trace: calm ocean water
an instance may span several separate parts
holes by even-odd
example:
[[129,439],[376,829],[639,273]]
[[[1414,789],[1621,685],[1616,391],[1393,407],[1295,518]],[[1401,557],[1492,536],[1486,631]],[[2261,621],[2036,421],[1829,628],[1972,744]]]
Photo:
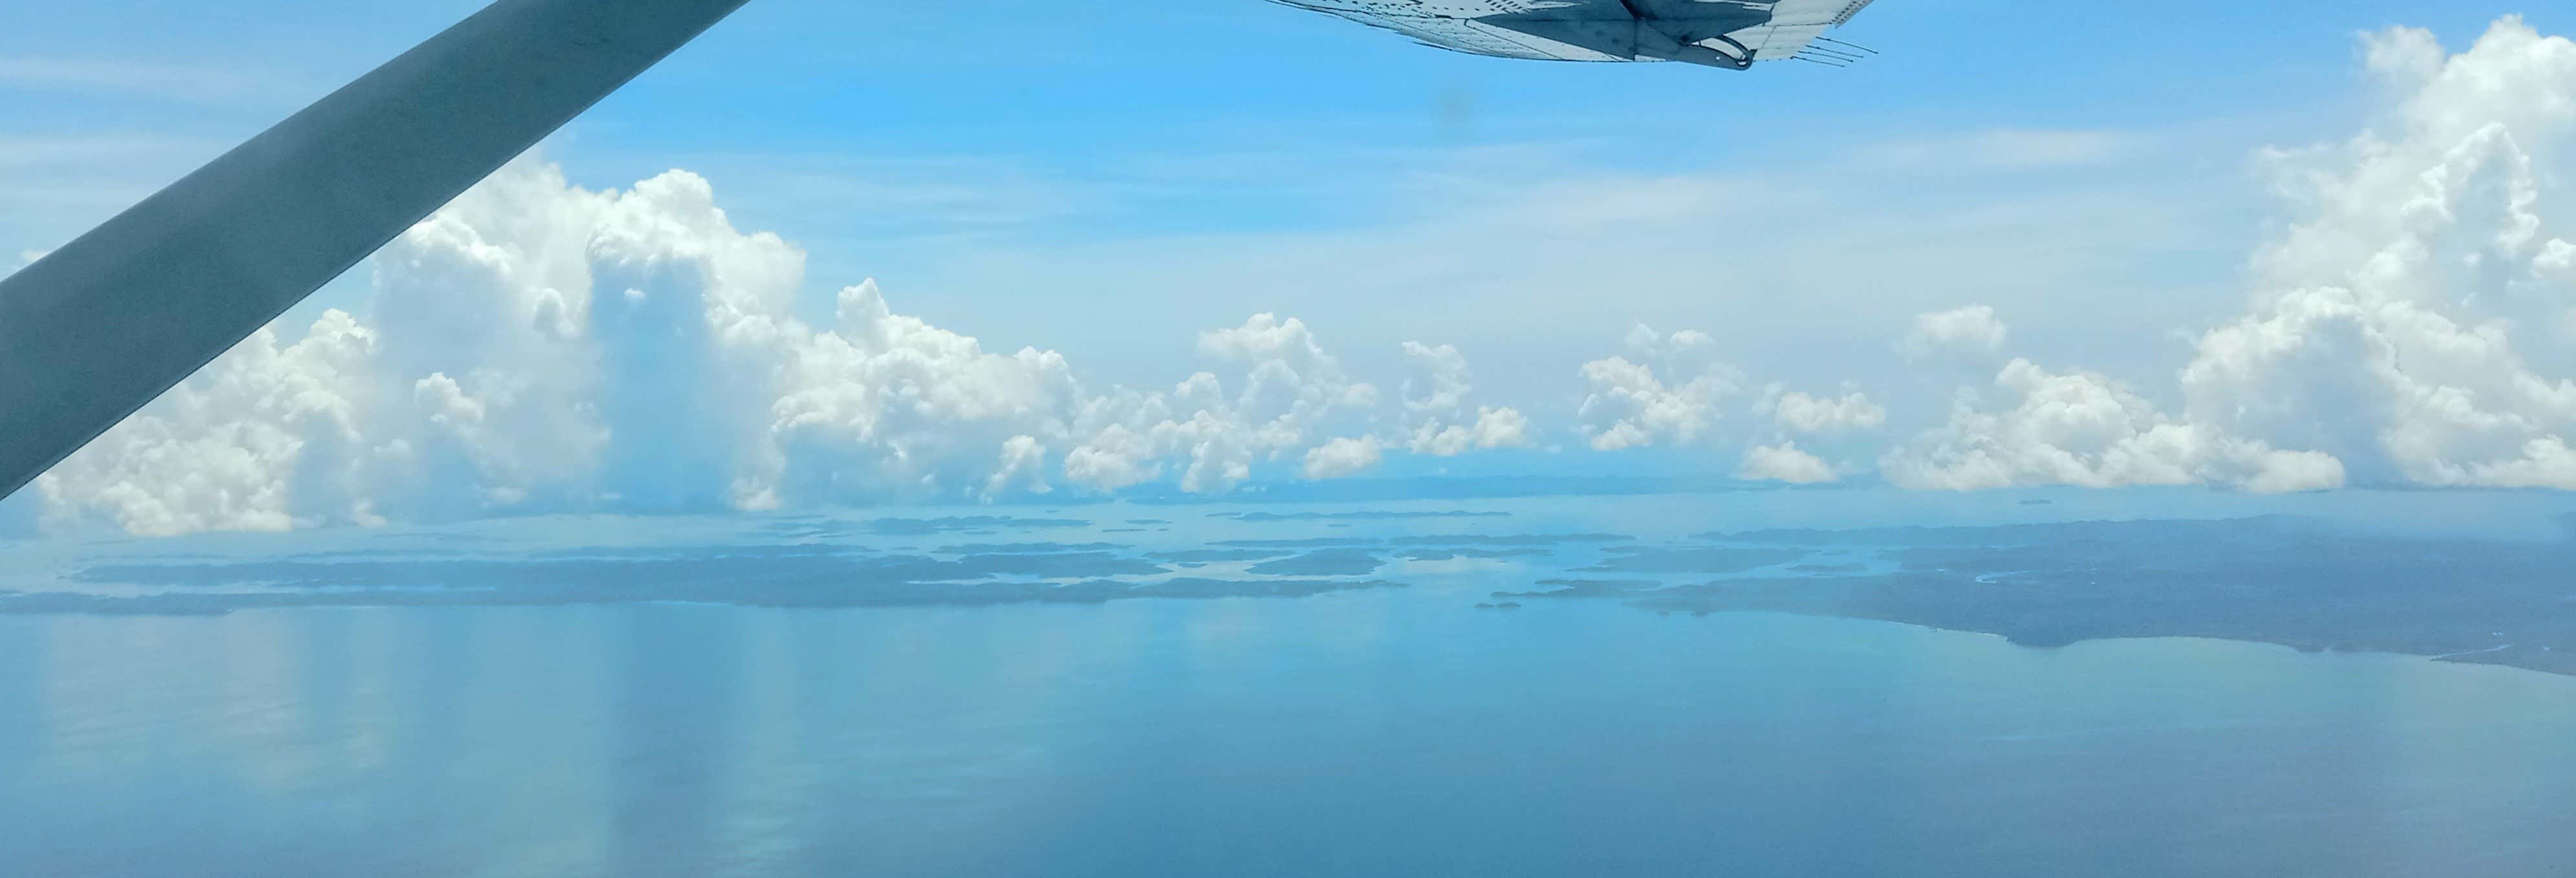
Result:
[[0,615],[0,871],[13,875],[1566,875],[2564,875],[2576,848],[2576,677],[2208,640],[2124,640],[2031,650],[1988,636],[1872,622],[1762,614],[1660,615],[1604,599],[1475,610],[1507,567],[1455,561],[1393,569],[1405,586],[1286,598],[1150,599],[1079,605],[786,609],[687,604],[249,609],[218,616]]

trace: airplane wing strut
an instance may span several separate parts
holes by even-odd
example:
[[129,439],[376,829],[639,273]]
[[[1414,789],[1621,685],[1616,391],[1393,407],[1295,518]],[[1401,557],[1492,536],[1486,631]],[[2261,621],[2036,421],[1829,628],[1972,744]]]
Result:
[[737,9],[748,0],[501,0],[315,103],[36,262],[0,280],[0,496],[6,496],[183,379],[578,114]]

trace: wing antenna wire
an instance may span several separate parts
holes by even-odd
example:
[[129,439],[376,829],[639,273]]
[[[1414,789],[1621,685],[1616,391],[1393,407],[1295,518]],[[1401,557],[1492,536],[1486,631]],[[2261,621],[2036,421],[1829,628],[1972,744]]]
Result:
[[1846,41],[1819,35],[1815,39],[1819,41],[1827,42],[1853,49],[1872,55],[1881,54],[1876,50]]

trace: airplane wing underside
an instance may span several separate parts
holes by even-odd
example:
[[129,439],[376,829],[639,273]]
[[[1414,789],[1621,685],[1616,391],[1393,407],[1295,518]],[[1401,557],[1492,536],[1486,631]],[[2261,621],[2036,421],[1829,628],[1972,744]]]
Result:
[[1759,53],[1756,60],[1784,60],[1795,56],[1828,31],[1846,23],[1873,0],[1783,0],[1772,6],[1770,20],[1761,25],[1729,35]]
[[1754,61],[1794,58],[1827,30],[1849,20],[1872,0],[1468,0],[1274,0],[1282,4],[1328,14],[1404,34],[1424,44],[1467,53],[1521,59],[1579,61],[1681,61],[1741,70]]
[[1481,2],[1443,2],[1436,0],[1279,0],[1283,4],[1325,13],[1401,33],[1427,45],[1475,54],[1535,60],[1609,61],[1626,60],[1597,51],[1516,32],[1477,21],[1481,17],[1525,11],[1545,4],[1512,0],[1485,0]]

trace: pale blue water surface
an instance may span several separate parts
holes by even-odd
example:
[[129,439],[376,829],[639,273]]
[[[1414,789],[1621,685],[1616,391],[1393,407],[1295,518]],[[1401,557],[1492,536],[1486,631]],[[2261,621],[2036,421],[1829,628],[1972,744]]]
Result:
[[[1611,599],[1533,601],[1517,609],[1476,609],[1496,589],[1526,587],[1574,549],[1521,557],[1391,560],[1364,578],[1399,583],[1290,597],[1139,598],[1076,603],[778,608],[698,602],[242,607],[216,615],[0,614],[0,872],[15,875],[1356,875],[2295,876],[2562,875],[2576,856],[2576,678],[2519,669],[2202,639],[2107,640],[2036,650],[1985,635],[1870,621],[1759,613],[1660,614]],[[1997,521],[2088,517],[2088,510],[2001,502],[1951,512],[1833,510],[1877,499],[1839,496],[1497,500],[1402,507],[1499,513],[1476,518],[1237,521],[1208,513],[1292,507],[1069,507],[1052,514],[1085,522],[1028,533],[831,537],[935,553],[942,544],[1039,539],[1177,550],[1222,540],[1601,532],[1644,539],[1763,521],[1808,526],[1946,517]],[[22,547],[14,573],[115,594],[136,586],[80,582],[79,569],[147,557],[258,559],[356,546],[505,545],[515,557],[539,544],[651,546],[690,537],[747,546],[753,537],[685,519],[574,519],[439,529]],[[2509,496],[2481,508],[2550,513]],[[1322,514],[1398,506],[1293,507]]]

